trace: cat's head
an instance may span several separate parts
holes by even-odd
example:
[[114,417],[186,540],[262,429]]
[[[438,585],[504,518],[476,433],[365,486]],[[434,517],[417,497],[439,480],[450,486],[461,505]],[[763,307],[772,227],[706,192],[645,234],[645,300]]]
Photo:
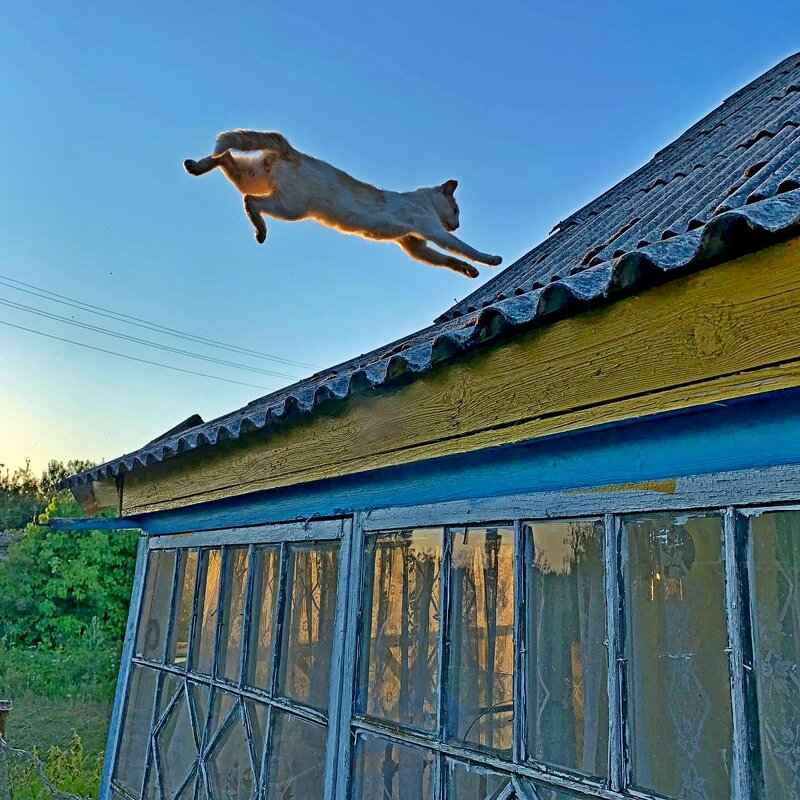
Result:
[[451,232],[455,230],[459,227],[459,209],[456,201],[454,197],[454,193],[458,185],[457,180],[451,179],[437,187],[433,187],[433,200],[434,208],[445,229]]

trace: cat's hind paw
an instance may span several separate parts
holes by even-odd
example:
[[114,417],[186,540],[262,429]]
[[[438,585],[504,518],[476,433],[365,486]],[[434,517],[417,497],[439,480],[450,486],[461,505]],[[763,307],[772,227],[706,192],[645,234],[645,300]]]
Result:
[[256,240],[259,244],[263,244],[265,241],[267,236],[267,232],[266,228],[262,229],[257,229],[254,234]]
[[485,263],[490,266],[499,266],[502,262],[502,257],[498,256],[490,256]]
[[198,164],[195,160],[191,159],[186,159],[183,163],[184,168],[187,173],[194,176],[198,176],[202,174]]

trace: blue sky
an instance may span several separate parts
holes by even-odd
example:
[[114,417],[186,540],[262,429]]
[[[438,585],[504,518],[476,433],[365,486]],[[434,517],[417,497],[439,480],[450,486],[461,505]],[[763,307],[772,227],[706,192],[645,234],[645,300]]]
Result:
[[[800,6],[792,2],[655,3],[376,2],[227,4],[7,3],[0,26],[0,153],[0,274],[70,297],[183,330],[325,368],[423,326],[477,285],[454,273],[417,264],[392,245],[365,242],[306,223],[271,223],[267,243],[259,248],[242,213],[239,197],[219,173],[193,180],[182,171],[182,160],[210,152],[216,132],[236,126],[281,130],[294,145],[381,186],[399,190],[458,178],[462,238],[511,262],[547,235],[553,224],[632,171],[741,85],[800,47]],[[0,320],[152,360],[263,386],[262,390],[160,369],[0,325],[0,463],[13,467],[29,458],[37,471],[51,458],[111,458],[139,446],[195,411],[209,419],[289,382],[155,351],[0,305]],[[0,286],[0,298],[178,347],[189,346]],[[302,376],[310,371],[250,360],[251,364]],[[483,267],[481,281],[495,273]]]

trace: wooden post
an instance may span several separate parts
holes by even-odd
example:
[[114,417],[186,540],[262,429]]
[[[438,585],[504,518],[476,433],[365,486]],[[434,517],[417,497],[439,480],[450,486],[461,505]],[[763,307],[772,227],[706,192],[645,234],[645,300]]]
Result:
[[9,714],[13,707],[13,704],[11,700],[0,700],[0,737],[5,738],[6,723]]
[[[10,759],[6,758],[6,754],[0,750],[0,797],[4,798],[11,797],[10,766]],[[5,740],[6,726],[8,716],[13,707],[12,700],[0,700],[0,739]]]

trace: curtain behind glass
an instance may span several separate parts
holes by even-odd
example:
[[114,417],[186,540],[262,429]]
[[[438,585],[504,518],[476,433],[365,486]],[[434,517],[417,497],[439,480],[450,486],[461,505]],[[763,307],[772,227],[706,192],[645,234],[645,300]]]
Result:
[[605,646],[605,606],[602,521],[536,522],[526,527],[526,536],[531,537],[533,556],[527,565],[528,605],[527,609],[528,653],[528,747],[531,758],[599,777],[607,773],[608,745],[607,656]]

